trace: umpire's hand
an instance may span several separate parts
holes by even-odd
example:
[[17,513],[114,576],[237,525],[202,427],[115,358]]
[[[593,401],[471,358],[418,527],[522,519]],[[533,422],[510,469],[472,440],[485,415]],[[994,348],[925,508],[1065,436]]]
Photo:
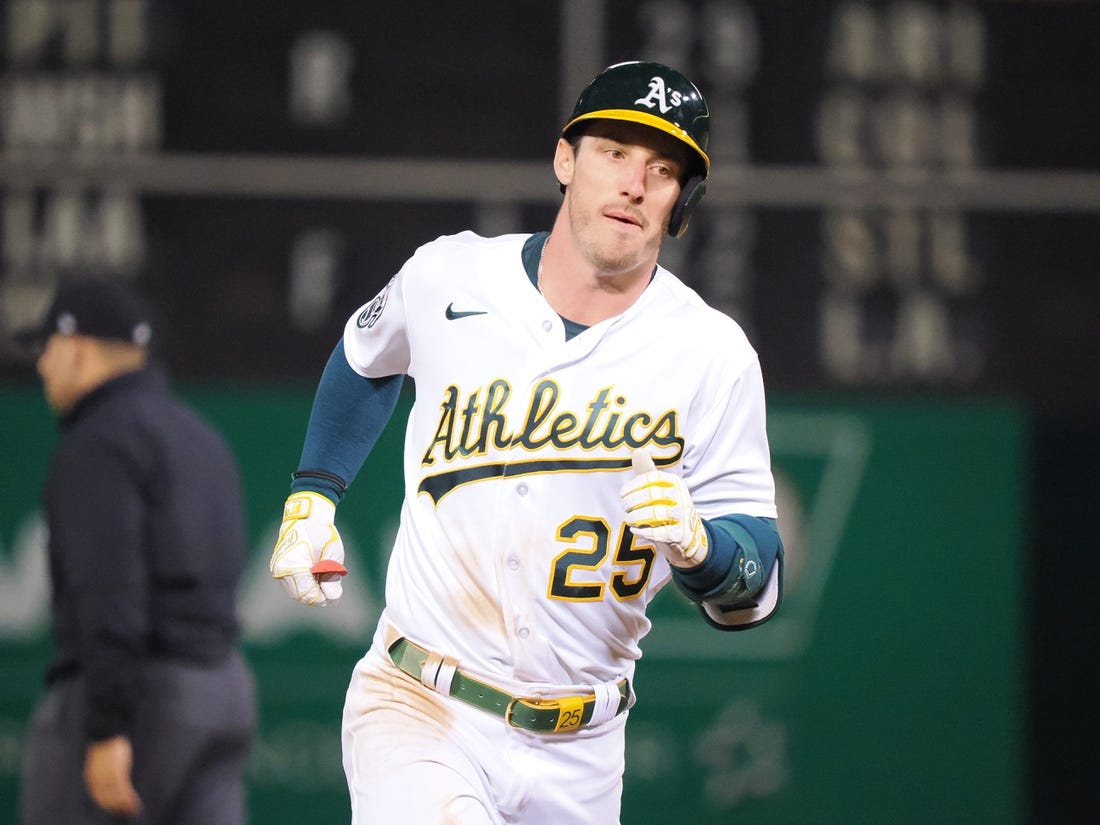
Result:
[[313,492],[299,492],[291,495],[286,501],[278,538],[269,566],[273,577],[279,580],[292,598],[311,606],[327,606],[338,601],[342,593],[341,577],[347,572],[343,565],[344,547],[334,523],[335,505],[325,497]]
[[108,739],[92,742],[88,745],[85,757],[84,774],[85,784],[89,794],[96,804],[105,811],[116,816],[131,817],[136,816],[142,811],[142,803],[132,783],[131,776],[133,756],[130,740],[124,736],[116,736]]

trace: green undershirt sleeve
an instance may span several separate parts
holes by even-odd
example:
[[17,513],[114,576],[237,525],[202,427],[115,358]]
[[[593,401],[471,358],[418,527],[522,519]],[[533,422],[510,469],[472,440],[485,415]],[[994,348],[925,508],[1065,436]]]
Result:
[[403,381],[402,374],[375,379],[362,377],[348,365],[341,339],[334,349],[324,369],[316,391],[297,471],[293,475],[290,492],[315,491],[337,504],[359,471],[395,409]]
[[755,606],[755,598],[766,585],[768,572],[774,569],[776,559],[783,551],[775,519],[749,516],[742,514],[732,514],[703,522],[708,536],[709,551],[703,563],[694,568],[673,568],[673,579],[679,589],[692,601],[720,603],[724,609]]

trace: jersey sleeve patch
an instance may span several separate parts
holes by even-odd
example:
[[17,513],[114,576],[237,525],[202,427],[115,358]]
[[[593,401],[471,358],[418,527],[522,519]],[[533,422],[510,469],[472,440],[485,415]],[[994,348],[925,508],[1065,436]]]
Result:
[[383,288],[379,293],[362,311],[357,318],[356,325],[359,329],[370,329],[376,324],[386,306],[388,297],[394,283],[394,279],[391,279]]

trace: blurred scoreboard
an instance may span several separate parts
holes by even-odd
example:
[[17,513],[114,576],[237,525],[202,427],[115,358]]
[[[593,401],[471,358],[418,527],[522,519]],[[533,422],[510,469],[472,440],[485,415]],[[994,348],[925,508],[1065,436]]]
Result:
[[[154,299],[161,318],[163,354],[178,375],[193,378],[314,379],[348,315],[377,291],[419,244],[466,227],[487,234],[548,228],[560,199],[549,163],[558,132],[581,86],[606,64],[635,57],[665,61],[695,78],[711,105],[713,172],[706,197],[687,237],[666,243],[663,262],[745,327],[761,354],[770,387],[795,391],[860,390],[1016,395],[1070,401],[1095,394],[1100,362],[1100,240],[1100,109],[1098,105],[1100,6],[1092,3],[754,0],[565,0],[533,4],[343,3],[116,0],[8,0],[0,26],[0,327],[5,333],[37,315],[57,279],[91,269],[138,282]],[[26,370],[2,349],[4,374]]]

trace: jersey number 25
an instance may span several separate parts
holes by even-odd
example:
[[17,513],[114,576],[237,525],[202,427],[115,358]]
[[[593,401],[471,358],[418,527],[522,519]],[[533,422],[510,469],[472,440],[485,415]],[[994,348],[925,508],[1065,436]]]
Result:
[[[594,571],[603,565],[609,554],[611,526],[602,518],[577,515],[558,527],[557,541],[571,545],[553,559],[548,598],[573,601],[599,601],[605,597],[605,583],[601,581],[584,581],[583,571]],[[615,570],[610,577],[609,587],[617,600],[632,599],[644,590],[651,573],[655,550],[649,546],[634,546],[635,537],[624,522],[619,528],[615,551],[611,563],[617,567],[622,566],[628,570]],[[630,578],[630,573],[637,573],[636,577]]]

